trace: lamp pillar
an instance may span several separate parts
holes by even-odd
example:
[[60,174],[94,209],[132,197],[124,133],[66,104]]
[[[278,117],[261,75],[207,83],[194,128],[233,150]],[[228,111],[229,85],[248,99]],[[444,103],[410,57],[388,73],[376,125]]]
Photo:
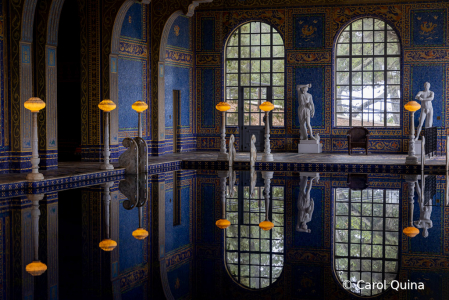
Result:
[[38,131],[37,116],[38,112],[32,112],[32,123],[33,121],[32,130],[32,156],[31,160],[32,168],[32,172],[28,174],[27,175],[27,180],[32,181],[36,181],[43,180],[44,178],[43,174],[39,172],[39,164],[40,160],[38,152]]
[[409,144],[408,155],[406,158],[406,164],[417,164],[418,162],[418,160],[415,154],[415,135],[414,116],[414,111],[412,111],[411,114],[410,129]]
[[225,121],[226,123],[225,116],[226,111],[222,111],[222,117],[221,136],[221,143],[220,152],[217,159],[220,160],[228,160],[229,158],[226,147],[226,132]]
[[269,116],[269,111],[265,111],[265,146],[264,153],[262,156],[262,161],[273,161],[273,155],[271,154],[270,139],[270,135]]
[[410,220],[409,218],[410,223],[408,227],[404,228],[403,233],[409,237],[413,238],[414,237],[419,233],[419,229],[416,228],[413,223],[414,200],[415,190],[415,182],[416,184],[418,179],[417,175],[407,175],[405,179],[408,185],[409,207]]
[[141,138],[142,138],[142,119],[141,112],[138,112],[138,137]]
[[114,182],[103,183],[102,185],[104,189],[103,194],[104,216],[105,232],[106,238],[99,243],[99,246],[102,250],[107,251],[112,251],[117,245],[117,244],[114,240],[110,239],[110,207],[111,201],[110,188],[113,186]]
[[32,155],[31,159],[32,169],[31,173],[27,174],[27,180],[32,181],[39,181],[44,179],[43,174],[39,173],[39,164],[40,160],[38,152],[38,131],[37,114],[41,109],[45,108],[46,104],[41,99],[36,97],[32,97],[25,102],[24,105],[25,108],[31,111],[32,117]]
[[218,171],[218,175],[220,179],[220,198],[222,206],[222,218],[216,221],[216,226],[221,229],[224,229],[230,226],[231,222],[226,219],[226,182],[229,172],[227,171]]
[[44,194],[29,194],[27,196],[28,200],[31,200],[32,202],[31,216],[32,220],[33,242],[34,246],[34,261],[26,266],[26,271],[33,276],[39,276],[43,274],[47,270],[47,266],[43,263],[39,261],[38,252],[39,254],[39,222],[40,214],[39,205],[39,201],[43,199]]

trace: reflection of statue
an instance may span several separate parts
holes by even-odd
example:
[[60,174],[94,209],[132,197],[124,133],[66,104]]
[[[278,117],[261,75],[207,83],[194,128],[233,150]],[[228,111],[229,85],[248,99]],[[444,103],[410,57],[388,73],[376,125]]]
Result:
[[[422,235],[426,238],[427,238],[429,234],[427,230],[433,227],[433,223],[431,219],[432,207],[432,199],[428,199],[430,200],[426,206],[425,201],[422,196],[421,189],[417,181],[416,180],[415,184],[418,194],[418,201],[420,209],[420,218],[419,220],[414,222],[415,226],[418,228],[422,228],[423,230]],[[424,180],[425,182],[425,177]]]
[[254,198],[256,182],[257,180],[257,172],[256,172],[254,167],[252,167],[250,171],[250,198]]
[[433,123],[433,110],[432,101],[434,98],[434,92],[429,90],[430,88],[430,83],[426,82],[424,85],[425,90],[418,93],[415,98],[416,100],[420,100],[421,102],[422,107],[419,120],[419,125],[417,130],[416,139],[418,141],[419,137],[424,121],[426,121],[426,128],[428,128],[432,127]]
[[233,167],[230,167],[229,170],[229,196],[232,198],[234,198],[235,193],[235,189],[234,189],[236,181],[236,171],[231,168]]
[[313,100],[311,94],[307,93],[308,89],[311,88],[311,84],[305,85],[297,85],[298,99],[299,106],[298,107],[298,115],[300,127],[300,140],[308,140],[307,127],[310,134],[311,139],[319,140],[319,135],[316,137],[313,136],[312,128],[310,123],[310,119],[314,117],[315,111]]
[[300,189],[297,202],[298,214],[296,229],[296,231],[301,232],[306,232],[310,234],[311,230],[307,228],[307,223],[311,221],[314,208],[314,203],[313,199],[310,199],[310,194],[312,187],[313,181],[314,179],[319,180],[319,177],[313,177],[310,181],[309,185],[307,187],[308,176],[301,176],[300,183]]
[[250,166],[251,168],[255,167],[255,163],[257,159],[257,150],[255,145],[256,139],[255,135],[252,135],[251,140],[250,160]]
[[235,142],[235,138],[233,134],[230,136],[229,145],[229,167],[232,167],[236,156],[236,152],[234,142]]

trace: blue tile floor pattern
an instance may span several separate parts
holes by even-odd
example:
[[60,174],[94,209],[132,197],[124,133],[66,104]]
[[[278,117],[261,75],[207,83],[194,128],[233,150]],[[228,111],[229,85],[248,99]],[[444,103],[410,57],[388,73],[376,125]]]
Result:
[[[367,155],[355,153],[353,155],[325,153],[317,154],[277,153],[273,153],[274,162],[262,162],[262,153],[258,153],[256,168],[260,170],[273,171],[310,171],[343,172],[392,172],[415,173],[422,171],[420,165],[405,165],[406,155],[386,154],[387,155],[371,154]],[[72,185],[77,182],[96,181],[107,177],[124,175],[124,169],[115,164],[115,169],[107,171],[99,169],[100,163],[84,162],[61,162],[58,169],[45,171],[41,171],[45,177],[44,181],[28,182],[25,174],[10,174],[0,175],[0,192],[9,190],[30,189],[40,189],[60,185]],[[149,174],[171,171],[183,168],[190,169],[228,169],[228,162],[217,161],[218,152],[198,152],[175,153],[157,157],[149,157]],[[435,171],[443,171],[445,166],[445,156],[438,156],[426,160],[426,170]],[[234,165],[235,169],[249,167],[249,153],[237,153]]]

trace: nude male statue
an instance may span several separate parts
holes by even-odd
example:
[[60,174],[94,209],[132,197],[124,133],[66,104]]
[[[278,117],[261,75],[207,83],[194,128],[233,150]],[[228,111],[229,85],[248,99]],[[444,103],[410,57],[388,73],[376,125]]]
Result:
[[311,89],[311,84],[304,85],[297,85],[298,99],[299,106],[298,107],[298,115],[300,126],[300,140],[308,140],[307,128],[309,131],[310,137],[315,140],[319,140],[319,136],[317,137],[313,136],[312,128],[310,123],[310,119],[314,117],[315,109],[313,101],[312,95],[307,92],[310,87]]
[[424,121],[426,121],[426,128],[432,127],[433,121],[433,110],[432,101],[434,98],[434,92],[429,90],[430,88],[430,83],[426,82],[424,85],[425,90],[418,93],[415,98],[416,100],[420,100],[422,105],[418,128],[415,140],[418,140]]

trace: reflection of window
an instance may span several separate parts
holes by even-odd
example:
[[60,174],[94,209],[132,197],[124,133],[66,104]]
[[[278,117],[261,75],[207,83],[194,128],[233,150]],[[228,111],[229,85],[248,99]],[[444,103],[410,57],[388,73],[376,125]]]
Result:
[[275,227],[269,231],[264,231],[258,227],[259,223],[265,220],[265,204],[263,192],[263,187],[256,187],[254,197],[250,199],[249,194],[249,187],[245,186],[238,189],[235,194],[240,196],[241,202],[238,197],[232,198],[227,194],[226,212],[227,218],[232,225],[226,229],[226,251],[225,251],[227,267],[229,272],[236,281],[244,286],[256,289],[267,287],[279,278],[283,268],[284,262],[284,187],[272,187],[271,205],[272,209],[269,215],[270,220],[274,223]]
[[391,27],[381,20],[372,18],[365,18],[353,22],[346,27],[339,37],[337,43],[335,65],[336,74],[335,85],[336,104],[335,108],[336,120],[336,126],[400,126],[400,100],[401,96],[400,85],[400,46],[398,37]]
[[[239,125],[239,111],[242,118],[241,122],[245,125],[252,125],[257,126],[264,125],[262,118],[264,116],[259,108],[259,104],[268,100],[272,101],[275,107],[272,113],[272,122],[273,126],[284,126],[284,43],[279,33],[273,28],[267,24],[259,22],[252,22],[243,25],[232,33],[227,43],[226,50],[226,101],[231,105],[231,109],[227,113],[227,125]],[[272,86],[272,90],[266,88]],[[242,87],[248,87],[244,89],[239,89]]]
[[[351,280],[351,286],[350,291],[361,296],[372,296],[380,293],[389,287],[390,282],[397,278],[399,263],[398,257],[399,229],[399,190],[376,190],[366,189],[362,191],[352,191],[347,188],[339,188],[335,192],[334,262],[334,266],[339,281]],[[382,283],[386,280],[387,284],[383,289],[359,289],[356,284],[360,279],[368,283]]]

